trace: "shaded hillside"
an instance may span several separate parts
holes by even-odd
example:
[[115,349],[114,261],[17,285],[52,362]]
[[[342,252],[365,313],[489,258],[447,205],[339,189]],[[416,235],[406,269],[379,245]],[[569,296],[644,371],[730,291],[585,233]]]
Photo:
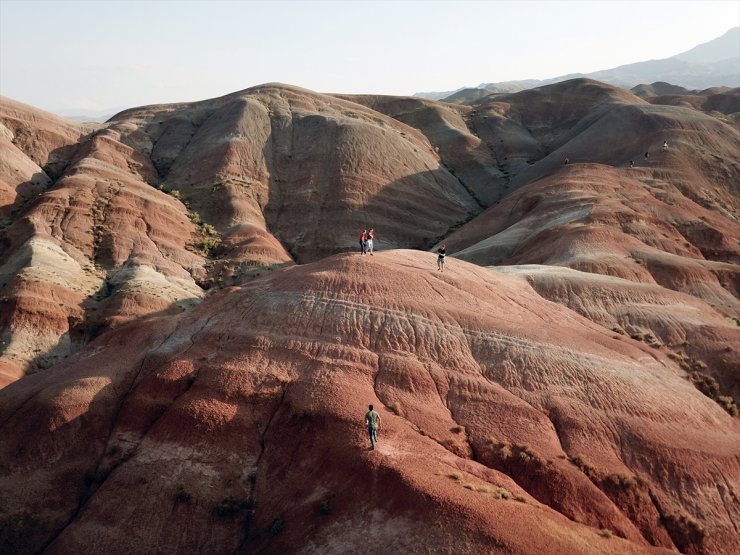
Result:
[[[661,553],[650,544],[689,553],[728,553],[737,548],[739,423],[685,380],[685,372],[664,353],[595,324],[564,307],[544,300],[524,281],[457,260],[444,274],[433,271],[434,255],[412,251],[391,251],[370,257],[347,254],[286,270],[213,295],[188,314],[148,319],[111,331],[51,371],[27,377],[0,390],[0,424],[5,439],[0,447],[0,546],[15,553],[98,551],[257,553],[327,552],[572,553]],[[368,402],[379,408],[383,422],[378,450],[369,452],[361,418]]]
[[[246,279],[263,270],[322,257],[340,250],[353,249],[362,226],[377,226],[379,248],[400,246],[428,248],[451,227],[467,220],[482,209],[463,185],[444,168],[424,136],[402,124],[356,104],[286,86],[264,86],[214,100],[190,104],[145,107],[122,112],[101,128],[82,136],[84,128],[11,101],[0,103],[0,117],[8,144],[2,150],[4,206],[9,215],[3,222],[1,282],[4,305],[0,317],[5,375],[18,376],[24,367],[42,368],[72,352],[103,329],[146,313],[178,310],[197,302],[208,288]],[[54,167],[54,173],[41,172],[39,166]]]

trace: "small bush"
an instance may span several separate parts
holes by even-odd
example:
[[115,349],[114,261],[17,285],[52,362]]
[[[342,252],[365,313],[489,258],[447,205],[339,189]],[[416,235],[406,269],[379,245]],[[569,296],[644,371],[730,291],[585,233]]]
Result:
[[203,222],[199,213],[194,211],[188,211],[188,216],[192,223],[198,226],[202,225]]
[[[705,395],[713,400],[717,403],[729,414],[734,417],[738,416],[738,409],[736,403],[732,397],[720,395],[720,390],[719,385],[714,378],[698,371],[694,371],[689,374],[689,378],[695,387]],[[695,366],[699,366],[704,363],[696,363]]]
[[251,509],[254,505],[251,500],[238,500],[230,496],[224,499],[215,507],[213,511],[216,516],[223,518],[232,517],[244,511]]
[[492,492],[491,488],[487,485],[483,484],[476,487],[476,491],[487,494]]
[[493,496],[497,499],[503,499],[507,500],[511,498],[511,491],[510,493],[507,489],[500,487],[495,490],[494,489]]
[[527,501],[526,497],[525,497],[521,495],[518,495],[514,497],[515,501],[522,503],[526,503]]
[[450,431],[455,434],[459,434],[463,432],[464,430],[464,428],[460,426],[455,426],[451,428]]
[[609,539],[607,538],[611,538],[613,535],[612,531],[608,529],[602,529],[600,533],[600,536]]
[[499,447],[498,451],[501,458],[505,460],[506,459],[510,458],[512,455],[511,445],[504,443]]
[[633,477],[623,473],[611,474],[607,479],[611,481],[615,485],[623,489],[631,489],[636,488],[638,484],[636,479]]
[[739,412],[737,405],[732,397],[726,396],[718,396],[717,401],[732,417],[737,417]]
[[456,481],[461,481],[463,476],[462,475],[460,472],[455,471],[447,475],[448,477],[449,478]]
[[180,487],[177,492],[175,496],[176,499],[178,503],[188,503],[192,497],[190,493],[182,487]]
[[582,454],[578,454],[568,459],[583,472],[587,475],[593,475],[595,471],[594,466]]
[[216,237],[208,236],[203,236],[196,244],[196,248],[204,253],[204,254],[209,255],[211,254],[220,246],[221,242],[220,238]]
[[401,416],[402,414],[402,408],[399,402],[395,401],[388,405],[388,409],[392,411],[395,415]]
[[474,485],[469,483],[467,483],[463,485],[463,487],[472,491],[476,491],[474,490],[476,489]]
[[282,518],[278,517],[272,523],[269,530],[271,535],[275,536],[279,535],[283,532],[285,523]]

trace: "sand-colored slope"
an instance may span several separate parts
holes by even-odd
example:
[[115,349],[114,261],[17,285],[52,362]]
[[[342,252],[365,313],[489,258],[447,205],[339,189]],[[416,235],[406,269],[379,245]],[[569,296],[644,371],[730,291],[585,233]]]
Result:
[[2,332],[2,360],[15,368],[35,370],[46,367],[72,353],[103,328],[146,314],[164,310],[178,312],[177,303],[192,303],[204,294],[194,279],[204,274],[202,256],[187,250],[196,230],[183,204],[148,184],[156,172],[146,156],[147,144],[144,136],[121,124],[90,130],[4,98],[0,106],[0,120],[13,134],[13,145],[0,151],[0,158],[11,171],[23,170],[25,159],[46,169],[36,174],[28,163],[27,180],[16,185],[17,196],[2,230],[0,277],[3,304],[0,313]]
[[[663,353],[595,324],[562,306],[545,300],[523,280],[452,259],[444,275],[435,271],[433,254],[391,250],[372,257],[345,253],[217,293],[188,314],[139,322],[110,332],[51,371],[30,376],[0,390],[0,424],[5,440],[0,448],[0,490],[6,502],[0,509],[0,542],[14,550],[65,553],[84,549],[121,553],[146,546],[147,552],[354,552],[425,551],[451,553],[634,553],[650,551],[649,543],[692,553],[730,553],[736,549],[739,423],[691,385],[682,369]],[[380,407],[383,423],[378,450],[369,452],[361,418],[368,402]],[[628,539],[599,536],[602,527]],[[501,499],[501,487],[513,496]]]

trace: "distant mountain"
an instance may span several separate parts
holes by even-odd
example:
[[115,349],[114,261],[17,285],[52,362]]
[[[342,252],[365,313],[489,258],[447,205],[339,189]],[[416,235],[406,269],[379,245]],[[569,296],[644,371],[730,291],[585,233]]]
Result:
[[101,123],[106,121],[116,113],[112,112],[107,114],[98,116],[96,115],[77,115],[63,116],[65,119],[76,122],[96,122]]
[[412,96],[417,97],[425,98],[431,100],[441,100],[459,92],[467,89],[466,87],[462,87],[452,91],[434,92],[424,92],[416,93]]
[[492,94],[492,90],[485,88],[464,88],[448,96],[440,99],[445,102],[460,103],[462,104],[474,102],[479,99]]
[[[628,89],[640,84],[661,81],[692,89],[704,89],[717,86],[740,87],[740,27],[734,27],[720,37],[706,43],[701,44],[687,51],[665,59],[644,61],[584,74],[580,73],[564,75],[544,80],[530,80],[483,83],[477,88],[497,92],[514,92],[580,77],[589,78]],[[446,99],[452,94],[464,89],[459,89],[450,93],[418,93],[414,95],[432,99]]]

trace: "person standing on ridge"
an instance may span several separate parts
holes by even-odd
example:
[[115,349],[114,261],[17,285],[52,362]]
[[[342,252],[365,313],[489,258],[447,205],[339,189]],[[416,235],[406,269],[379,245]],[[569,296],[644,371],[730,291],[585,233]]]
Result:
[[568,165],[569,163],[569,158],[566,157],[564,161],[564,165]]
[[367,230],[363,230],[361,233],[359,238],[361,254],[364,255],[366,251]]
[[373,255],[373,247],[374,249],[373,242],[374,236],[375,236],[373,227],[372,229],[371,227],[367,234],[367,246],[366,251],[371,255]]
[[629,165],[630,163],[630,168],[634,168],[634,161],[632,160],[630,160]]
[[647,161],[649,157],[649,151],[646,151],[644,155],[645,160]]
[[663,150],[664,152],[668,150],[668,145],[667,141],[668,140],[664,141],[663,146]]
[[438,266],[438,271],[444,271],[444,268],[446,252],[445,244],[442,244],[438,250],[437,252],[438,254],[437,264]]
[[377,440],[377,436],[381,421],[380,415],[375,411],[372,404],[368,406],[369,410],[365,415],[365,422],[367,426],[370,439],[371,443],[371,449],[375,449],[375,444]]

